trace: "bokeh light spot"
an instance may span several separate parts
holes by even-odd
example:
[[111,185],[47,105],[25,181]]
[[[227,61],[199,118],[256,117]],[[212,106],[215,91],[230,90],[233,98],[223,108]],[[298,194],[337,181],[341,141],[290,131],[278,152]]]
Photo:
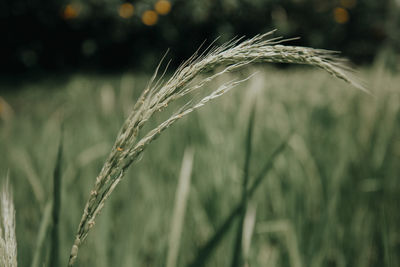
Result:
[[134,13],[134,6],[130,3],[123,3],[125,4],[121,4],[119,8],[119,16],[123,18],[127,19],[132,17]]
[[354,8],[357,4],[357,0],[340,0],[341,7],[342,5],[344,8],[348,8],[349,9]]
[[68,20],[76,18],[79,14],[79,9],[75,6],[71,4],[68,4],[64,9],[62,13],[62,17],[66,20]]
[[154,6],[156,12],[161,15],[165,15],[169,13],[171,9],[171,3],[169,1],[165,0],[160,0],[156,2]]
[[156,24],[158,20],[158,15],[155,11],[151,10],[148,10],[144,12],[142,16],[142,21],[145,25],[150,26],[152,26]]
[[347,10],[343,8],[339,7],[338,7],[334,9],[334,19],[337,23],[342,24],[348,22],[349,18],[349,14]]

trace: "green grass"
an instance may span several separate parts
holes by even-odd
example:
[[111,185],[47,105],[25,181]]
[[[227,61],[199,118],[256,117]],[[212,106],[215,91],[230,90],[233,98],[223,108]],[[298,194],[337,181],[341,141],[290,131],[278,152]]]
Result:
[[[170,226],[183,154],[187,146],[195,150],[190,191],[180,244],[178,263],[183,267],[193,261],[199,248],[204,245],[243,198],[243,163],[246,152],[245,142],[254,98],[257,104],[252,137],[251,167],[248,176],[250,185],[276,147],[293,132],[287,147],[274,162],[273,167],[248,203],[256,205],[256,222],[249,254],[249,266],[400,266],[400,210],[400,163],[400,107],[399,76],[389,74],[377,67],[361,72],[375,98],[330,77],[321,71],[299,68],[287,70],[261,69],[257,75],[226,95],[180,121],[149,146],[139,162],[133,165],[106,205],[91,234],[81,248],[76,266],[164,266],[167,257]],[[62,266],[66,266],[71,246],[88,195],[122,124],[149,77],[138,75],[125,74],[120,76],[79,75],[24,84],[20,90],[1,94],[15,112],[10,121],[0,121],[0,177],[5,177],[8,169],[13,191],[16,214],[19,267],[31,266],[39,236],[50,235],[50,230],[39,231],[53,194],[53,179],[63,122],[63,139],[61,205],[59,216],[59,255]],[[233,226],[210,256],[207,266],[231,266],[232,254],[238,230]],[[154,127],[166,118],[161,114],[156,116],[147,127]],[[41,251],[40,258],[50,260],[49,252]],[[51,238],[45,238],[47,243],[40,246],[48,251]],[[221,78],[208,86],[216,86],[225,80]]]

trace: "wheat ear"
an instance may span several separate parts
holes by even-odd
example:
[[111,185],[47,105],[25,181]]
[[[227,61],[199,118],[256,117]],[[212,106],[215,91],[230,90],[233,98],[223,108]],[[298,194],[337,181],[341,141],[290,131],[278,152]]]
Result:
[[8,176],[7,179],[3,186],[0,196],[1,211],[0,218],[1,216],[0,229],[0,266],[9,267],[17,267],[17,246],[15,230],[15,213],[14,206],[12,198],[12,194],[9,187]]
[[[266,39],[275,31],[271,31],[248,40],[237,39],[218,47],[208,47],[204,53],[197,52],[179,67],[168,81],[163,81],[164,73],[158,78],[159,65],[149,83],[134,106],[133,110],[124,123],[117,137],[114,145],[96,180],[84,210],[71,251],[68,266],[73,266],[78,254],[79,247],[87,236],[90,229],[94,226],[96,217],[102,209],[105,202],[123,177],[126,170],[139,156],[150,143],[158,137],[160,133],[184,116],[214,99],[222,95],[245,80],[235,80],[225,83],[197,102],[190,102],[183,106],[168,119],[138,139],[139,132],[145,123],[157,112],[161,111],[172,102],[192,92],[197,91],[205,84],[225,73],[240,69],[252,63],[290,63],[311,65],[323,69],[332,75],[358,88],[365,90],[363,86],[352,78],[350,71],[345,65],[342,59],[336,57],[336,52],[302,47],[284,46],[279,44],[286,41],[280,38]],[[198,80],[193,79],[202,73],[208,73],[208,75]],[[223,66],[222,72],[210,73],[219,66]]]

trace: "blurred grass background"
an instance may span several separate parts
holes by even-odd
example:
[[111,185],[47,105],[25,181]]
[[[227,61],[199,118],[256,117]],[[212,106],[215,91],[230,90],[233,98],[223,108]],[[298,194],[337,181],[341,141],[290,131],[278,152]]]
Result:
[[[255,68],[246,70],[244,74],[260,72],[248,82],[183,120],[167,131],[147,149],[141,160],[132,167],[107,204],[82,249],[76,266],[164,266],[167,254],[168,238],[175,195],[183,154],[188,146],[195,151],[190,191],[179,253],[179,266],[185,266],[193,260],[198,250],[213,234],[233,208],[241,201],[243,168],[247,127],[252,107],[256,105],[253,139],[253,151],[249,176],[252,180],[273,151],[288,134],[292,133],[288,146],[274,162],[272,169],[249,202],[256,208],[256,220],[249,253],[249,266],[399,266],[400,262],[400,183],[398,178],[400,171],[400,108],[399,75],[386,71],[381,63],[360,71],[374,96],[368,95],[332,78],[320,71],[301,68],[282,70],[271,68]],[[34,255],[39,249],[40,261],[48,259],[49,241],[38,248],[37,243],[52,200],[54,168],[63,124],[63,138],[61,204],[59,229],[61,266],[65,266],[74,235],[90,190],[123,121],[149,79],[148,75],[127,72],[123,74],[101,75],[80,74],[55,76],[35,82],[22,83],[17,91],[6,90],[1,94],[0,149],[0,173],[10,172],[16,210],[19,267],[31,266]],[[235,232],[233,227],[212,255],[206,266],[227,266],[231,263]],[[152,125],[163,118],[156,117]],[[209,86],[216,86],[221,80]]]

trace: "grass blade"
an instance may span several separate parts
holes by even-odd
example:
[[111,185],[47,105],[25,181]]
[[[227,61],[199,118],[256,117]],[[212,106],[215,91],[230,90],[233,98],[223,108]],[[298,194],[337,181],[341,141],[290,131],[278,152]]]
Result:
[[46,240],[46,236],[48,236],[48,232],[51,225],[52,203],[50,200],[46,205],[44,209],[44,211],[40,225],[40,226],[37,238],[35,251],[31,265],[31,267],[39,267],[41,263],[40,264],[40,259],[44,256],[43,249],[44,244]]
[[288,136],[290,137],[285,138],[283,142],[276,148],[270,156],[266,163],[256,177],[255,180],[251,186],[248,190],[248,196],[251,197],[254,193],[265,177],[271,169],[273,166],[274,161],[283,151],[287,146],[291,137],[291,135]]
[[56,163],[54,171],[53,182],[53,198],[52,221],[51,240],[50,261],[50,266],[59,266],[59,219],[61,207],[61,174],[62,152],[62,145],[63,139],[61,134],[57,155]]
[[169,247],[167,257],[167,267],[173,267],[177,266],[177,262],[180,242],[185,214],[190,188],[190,184],[193,161],[194,153],[192,149],[186,149],[184,155],[182,163],[178,185],[176,193],[174,209],[171,224],[171,228],[169,242]]
[[233,253],[232,258],[232,262],[231,266],[236,267],[241,266],[243,261],[242,256],[242,246],[243,228],[247,205],[247,191],[249,176],[251,158],[252,146],[252,139],[254,126],[255,114],[255,104],[251,111],[248,125],[245,146],[245,156],[243,172],[242,196],[241,203],[240,219],[237,227],[236,238],[234,245]]
[[249,257],[251,244],[251,240],[253,235],[256,218],[256,205],[251,204],[250,202],[247,206],[246,212],[243,225],[243,240],[242,244],[243,250],[243,262],[242,266],[250,266],[249,263]]

